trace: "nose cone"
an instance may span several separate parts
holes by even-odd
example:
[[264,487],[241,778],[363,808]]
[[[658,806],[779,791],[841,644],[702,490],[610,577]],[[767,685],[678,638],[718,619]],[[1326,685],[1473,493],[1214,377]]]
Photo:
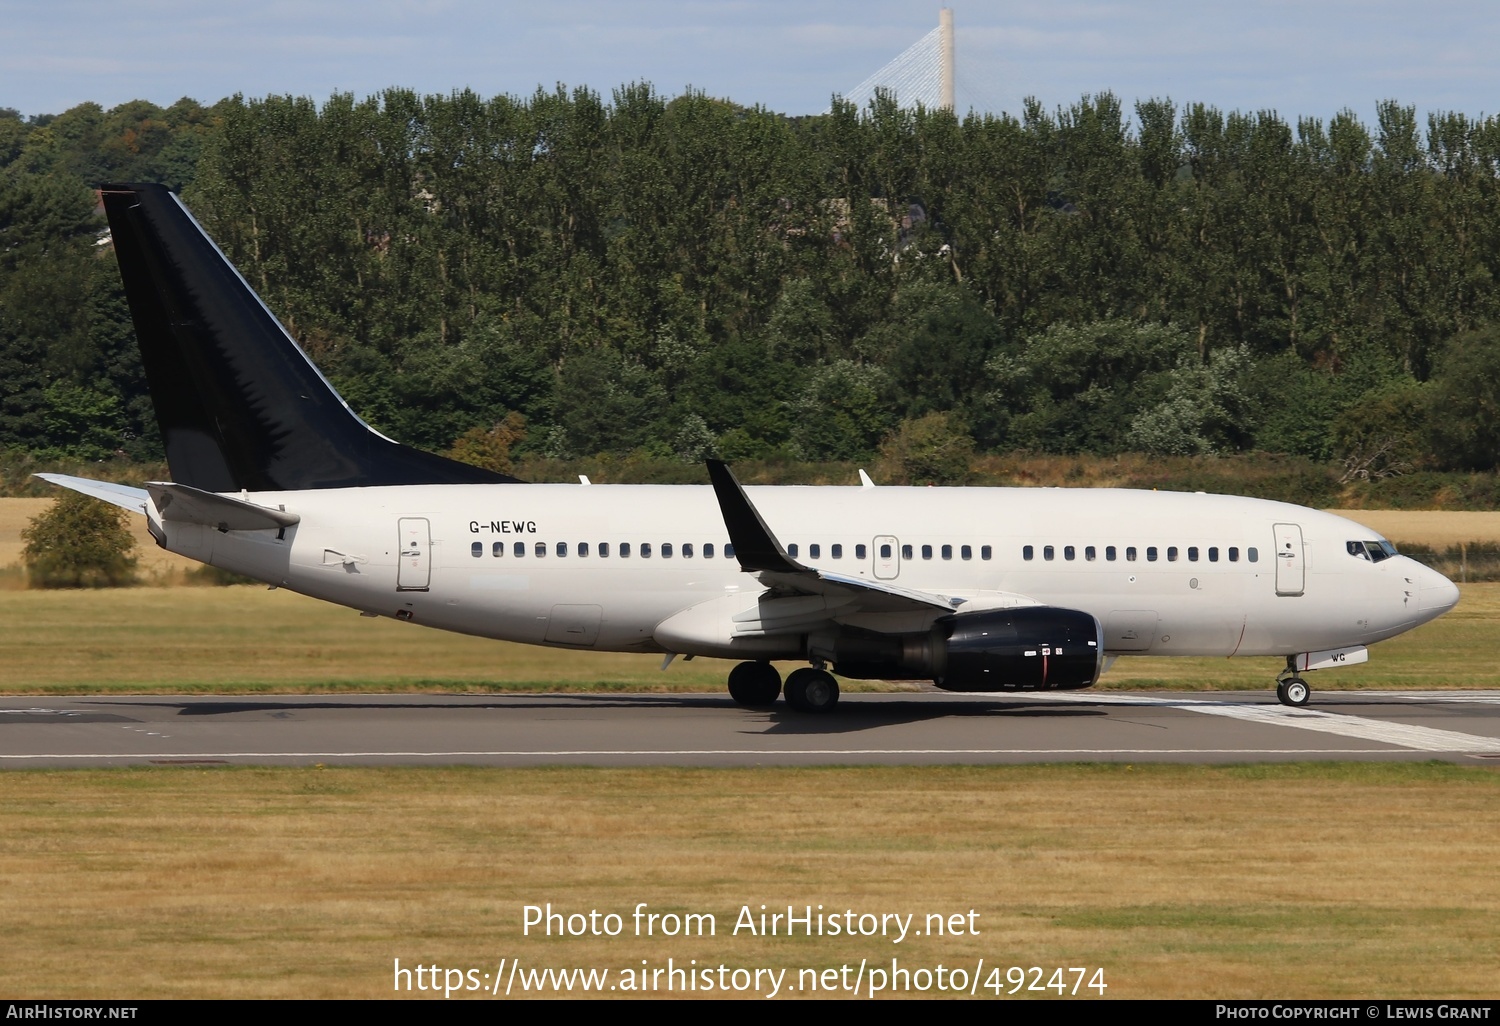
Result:
[[1417,582],[1419,589],[1418,604],[1423,620],[1431,620],[1449,611],[1458,603],[1459,591],[1456,585],[1440,573],[1422,565],[1418,571]]

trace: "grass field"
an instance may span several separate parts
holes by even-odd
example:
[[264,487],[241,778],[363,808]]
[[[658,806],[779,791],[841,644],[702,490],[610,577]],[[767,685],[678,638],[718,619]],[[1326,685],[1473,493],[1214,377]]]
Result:
[[[455,635],[386,619],[361,618],[353,611],[286,592],[252,586],[220,588],[149,588],[91,591],[0,591],[0,616],[10,629],[0,634],[0,693],[23,694],[156,691],[219,692],[577,690],[581,689],[721,691],[730,663],[719,660],[678,661],[663,673],[660,657],[544,649]],[[1439,620],[1373,648],[1369,664],[1315,675],[1314,688],[1500,687],[1494,640],[1500,636],[1500,583],[1464,585],[1459,607]],[[1100,688],[1268,689],[1280,665],[1276,659],[1120,658],[1105,676]]]
[[[384,997],[392,994],[394,961],[493,971],[503,956],[530,966],[628,968],[696,959],[700,966],[824,968],[848,965],[999,966],[1103,967],[1110,997],[1494,997],[1500,990],[1499,775],[1433,763],[1416,766],[851,768],[754,770],[204,769],[6,773],[0,813],[0,997]],[[979,912],[974,935],[906,939],[732,936],[741,906],[907,914]],[[562,912],[630,913],[640,901],[656,912],[713,913],[715,937],[679,938],[522,936],[523,905],[549,903]]]
[[[392,995],[393,961],[492,972],[503,957],[530,967],[636,969],[695,959],[699,965],[790,970],[876,965],[971,967],[1023,966],[1104,968],[1109,997],[1391,998],[1500,996],[1500,776],[1487,766],[1349,764],[1306,766],[1074,766],[775,769],[276,769],[179,767],[114,771],[8,771],[0,776],[0,998],[381,997]],[[93,592],[0,591],[0,689],[3,693],[376,691],[525,689],[722,690],[727,663],[701,659],[660,672],[658,658],[544,650],[440,633],[257,587],[157,588]],[[1452,614],[1372,650],[1371,664],[1313,677],[1314,687],[1500,687],[1494,656],[1500,584],[1469,584]],[[728,933],[741,906],[913,914],[979,912],[977,935],[940,938],[761,938]],[[1120,659],[1102,688],[1269,688],[1276,660]],[[522,906],[548,903],[565,912],[619,912],[628,927],[620,938],[522,936]],[[1500,525],[1406,513],[1353,516],[1402,541],[1481,540]],[[719,934],[697,939],[635,938],[628,925],[638,901],[659,912],[713,913]],[[0,563],[16,519],[0,501]]]

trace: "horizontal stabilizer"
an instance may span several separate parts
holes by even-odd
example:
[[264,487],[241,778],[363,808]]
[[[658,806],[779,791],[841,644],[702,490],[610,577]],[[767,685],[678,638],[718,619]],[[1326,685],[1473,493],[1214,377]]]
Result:
[[145,514],[148,494],[145,489],[65,475],[49,473],[40,473],[33,475],[52,484],[82,493],[139,514]]
[[204,525],[224,531],[277,529],[292,526],[300,522],[300,517],[295,514],[180,484],[148,481],[146,489],[164,520]]

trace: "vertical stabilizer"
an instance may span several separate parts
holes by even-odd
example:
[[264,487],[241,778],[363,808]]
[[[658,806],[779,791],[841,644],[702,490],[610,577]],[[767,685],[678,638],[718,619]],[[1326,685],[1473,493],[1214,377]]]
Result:
[[356,416],[175,196],[158,184],[105,185],[101,191],[173,480],[209,492],[312,489],[378,485],[515,482],[512,478],[401,445],[376,432]]

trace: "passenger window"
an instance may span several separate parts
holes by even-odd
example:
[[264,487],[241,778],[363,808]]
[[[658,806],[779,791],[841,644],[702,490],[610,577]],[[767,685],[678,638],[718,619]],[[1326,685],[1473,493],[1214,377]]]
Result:
[[1023,560],[1030,561],[1034,559],[1034,547],[1031,545],[1025,545],[1023,548]]
[[1075,559],[1076,555],[1076,550],[1074,545],[1069,545],[1064,547],[1064,556],[1065,560],[1071,561]]
[[1126,547],[1125,556],[1126,561],[1137,561],[1137,549],[1133,546]]
[[888,544],[882,544],[880,548],[880,559],[890,559],[892,556],[892,547]]
[[1199,549],[1195,546],[1190,546],[1187,550],[1187,557],[1189,561],[1195,562],[1199,560]]
[[1167,560],[1174,562],[1178,560],[1179,551],[1177,547],[1173,546],[1167,548]]
[[547,546],[545,542],[539,541],[535,543],[535,555],[539,558],[544,558],[547,554]]
[[473,557],[478,558],[482,556],[483,552],[483,542],[474,541],[471,546],[471,553]]
[[585,542],[581,542],[577,544],[577,555],[580,557],[587,557],[589,554],[589,543]]
[[929,544],[924,544],[922,547],[922,558],[925,560],[930,560],[933,555],[933,547]]
[[903,560],[911,560],[913,557],[913,546],[909,544],[903,544],[901,552]]
[[1258,551],[1256,547],[1249,547],[1247,550],[1247,561],[1253,563],[1258,562]]
[[606,542],[602,542],[598,544],[598,553],[601,558],[608,558],[610,554],[610,543]]
[[1228,561],[1233,562],[1237,562],[1239,559],[1239,551],[1238,547],[1229,547],[1227,551]]
[[1157,561],[1158,557],[1158,549],[1154,546],[1149,546],[1146,551],[1147,555],[1147,560],[1153,562]]
[[735,549],[733,543],[724,543],[723,550],[724,558],[734,558],[735,554]]
[[1216,547],[1208,547],[1208,558],[1209,562],[1217,562],[1219,559],[1219,549]]
[[671,558],[673,555],[673,543],[662,543],[661,548],[661,554],[662,558]]
[[627,542],[623,542],[619,544],[619,554],[620,558],[629,558],[631,554],[631,543]]
[[650,558],[652,554],[652,547],[651,543],[640,543],[640,554],[641,558]]
[[1095,561],[1097,557],[1097,551],[1095,546],[1091,545],[1085,547],[1085,561]]
[[794,559],[798,557],[799,547],[797,543],[790,543],[787,547],[787,552],[790,557]]
[[981,560],[988,561],[992,559],[992,547],[989,545],[983,545],[980,550]]
[[714,543],[705,543],[703,547],[703,555],[705,559],[710,559],[714,557]]
[[960,547],[960,555],[962,560],[972,560],[972,550],[971,546],[966,544]]
[[842,544],[836,543],[831,545],[831,557],[836,560],[837,560],[842,558]]
[[820,544],[814,543],[809,545],[809,559],[816,559],[820,558],[821,548]]
[[1111,545],[1106,547],[1105,552],[1107,562],[1108,561],[1116,561],[1117,557],[1117,548]]
[[867,547],[863,544],[856,544],[855,557],[859,560],[864,560],[867,556]]
[[943,544],[940,551],[942,559],[947,560],[951,560],[953,557],[953,548],[951,544]]
[[692,558],[694,555],[694,545],[691,543],[683,543],[682,548],[682,554],[683,558]]
[[557,556],[561,558],[568,556],[568,546],[566,542],[558,542],[555,547]]
[[504,553],[504,542],[497,541],[492,544],[492,553],[493,557],[498,558],[503,557]]
[[1048,545],[1043,547],[1043,558],[1047,561],[1052,561],[1055,557],[1055,551],[1054,546]]
[[518,541],[513,544],[513,554],[517,559],[525,556],[525,542]]

